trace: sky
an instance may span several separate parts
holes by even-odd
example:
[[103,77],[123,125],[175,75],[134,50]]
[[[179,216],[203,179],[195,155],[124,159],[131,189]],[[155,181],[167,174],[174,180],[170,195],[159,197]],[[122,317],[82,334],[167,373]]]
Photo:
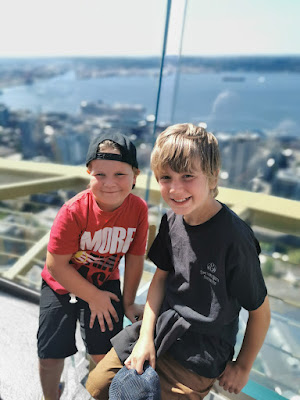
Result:
[[[97,56],[148,56],[161,55],[167,6],[167,0],[0,0],[2,2],[0,28],[0,56],[70,56],[74,55]],[[299,26],[300,12],[300,0],[187,0],[186,15],[182,45],[182,53],[188,55],[238,55],[259,54],[300,55],[300,30]],[[186,0],[172,0],[172,5],[167,48],[167,54],[179,54],[181,31]]]

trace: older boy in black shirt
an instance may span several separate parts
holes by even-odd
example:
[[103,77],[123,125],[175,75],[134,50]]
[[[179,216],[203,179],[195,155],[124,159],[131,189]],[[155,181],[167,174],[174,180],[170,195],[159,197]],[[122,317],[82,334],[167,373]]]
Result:
[[[113,348],[90,375],[86,387],[96,399],[107,399],[107,389],[115,373],[123,364],[141,374],[146,360],[159,374],[163,400],[188,399],[204,399],[216,379],[229,392],[239,393],[247,382],[252,365],[262,345],[270,323],[270,312],[266,288],[262,275],[258,255],[261,249],[250,227],[226,206],[216,200],[218,175],[220,167],[220,157],[216,138],[201,127],[196,127],[191,124],[178,124],[167,129],[158,136],[151,158],[151,165],[160,187],[162,197],[172,210],[163,216],[158,234],[149,252],[149,257],[157,266],[149,291],[142,322],[138,322],[127,328],[112,339]],[[232,361],[238,326],[238,320],[241,306],[249,311],[249,318],[242,346],[236,360]]]

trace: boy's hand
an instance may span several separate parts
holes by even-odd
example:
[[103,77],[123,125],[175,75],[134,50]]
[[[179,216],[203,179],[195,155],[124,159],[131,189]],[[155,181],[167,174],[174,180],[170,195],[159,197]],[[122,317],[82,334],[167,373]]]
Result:
[[234,361],[229,361],[222,375],[218,378],[219,382],[219,385],[223,387],[223,389],[232,393],[238,394],[248,382],[249,376],[250,371],[247,370],[241,367],[238,363]]
[[107,291],[97,290],[97,296],[94,296],[92,301],[88,303],[91,311],[90,323],[89,326],[91,329],[97,316],[99,323],[101,331],[105,332],[106,328],[105,327],[105,320],[107,324],[110,331],[114,330],[113,329],[113,325],[112,318],[117,322],[119,321],[117,313],[115,309],[112,304],[111,300],[119,302],[119,298],[113,293]]
[[143,368],[145,361],[149,361],[150,366],[155,369],[156,354],[153,340],[144,340],[140,338],[135,345],[131,354],[125,361],[125,366],[129,369],[135,369],[139,375],[144,372]]
[[133,303],[134,304],[126,305],[124,303],[124,311],[127,318],[133,323],[137,321],[142,319],[144,310],[144,306],[143,304],[139,304]]

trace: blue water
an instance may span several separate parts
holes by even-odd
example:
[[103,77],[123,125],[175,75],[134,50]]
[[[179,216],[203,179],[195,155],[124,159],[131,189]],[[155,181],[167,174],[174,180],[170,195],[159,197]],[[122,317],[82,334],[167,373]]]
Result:
[[[197,122],[206,121],[209,129],[215,131],[224,131],[257,130],[276,135],[293,135],[300,136],[300,74],[276,73],[267,73],[262,76],[257,73],[207,73],[203,74],[181,74],[175,86],[175,75],[168,75],[163,78],[158,121],[163,122]],[[100,100],[108,104],[119,103],[142,104],[146,109],[146,114],[154,114],[158,87],[158,76],[109,77],[81,80],[77,79],[74,73],[70,72],[62,76],[28,85],[3,89],[0,98],[0,102],[5,104],[11,109],[26,109],[35,112],[61,111],[75,114],[79,112],[81,100],[91,101]],[[224,81],[224,76],[242,76],[244,81]]]

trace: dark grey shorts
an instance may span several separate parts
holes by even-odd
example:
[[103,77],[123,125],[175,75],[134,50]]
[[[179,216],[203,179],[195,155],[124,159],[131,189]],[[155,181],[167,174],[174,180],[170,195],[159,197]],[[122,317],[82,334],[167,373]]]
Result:
[[119,321],[117,324],[113,319],[114,325],[113,331],[109,331],[107,327],[106,332],[101,332],[97,317],[92,329],[89,328],[90,314],[90,309],[88,303],[78,298],[78,303],[69,303],[70,298],[69,294],[62,295],[58,294],[51,289],[46,282],[42,282],[40,305],[39,327],[37,335],[38,343],[38,356],[43,359],[48,358],[64,358],[75,354],[77,350],[75,336],[77,321],[79,321],[82,338],[88,353],[92,355],[106,354],[110,350],[111,346],[110,339],[118,333],[123,328],[123,320],[124,314],[119,280],[106,281],[101,287],[101,290],[109,291],[117,295],[121,301],[119,302],[111,301],[119,317]]

